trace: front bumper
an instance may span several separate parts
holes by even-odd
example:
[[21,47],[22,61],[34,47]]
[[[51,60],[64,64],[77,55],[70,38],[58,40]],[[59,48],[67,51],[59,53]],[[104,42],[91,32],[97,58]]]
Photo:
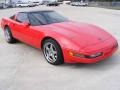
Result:
[[103,60],[108,57],[110,56],[117,50],[118,46],[118,45],[115,39],[111,38],[112,39],[109,39],[104,42],[100,44],[97,44],[93,46],[88,46],[90,47],[85,48],[85,52],[86,50],[85,54],[89,55],[100,52],[104,53],[100,56],[93,58],[82,58],[74,56],[70,56],[68,52],[70,50],[66,49],[63,50],[64,60],[66,63],[93,63]]

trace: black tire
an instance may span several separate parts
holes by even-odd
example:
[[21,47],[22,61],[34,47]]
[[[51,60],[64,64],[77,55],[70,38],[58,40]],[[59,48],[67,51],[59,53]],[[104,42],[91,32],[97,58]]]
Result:
[[4,32],[6,42],[11,43],[11,44],[16,42],[16,39],[14,39],[11,32],[9,27],[5,27]]
[[[43,49],[43,53],[46,60],[47,60],[48,63],[52,64],[52,65],[59,65],[64,63],[64,60],[63,60],[63,54],[60,45],[55,40],[52,40],[52,39],[48,39],[44,41],[44,43],[43,43],[43,48],[42,49]],[[55,54],[51,56],[52,58],[50,62],[49,58],[48,59],[46,53],[47,50],[44,49],[46,48],[46,45],[50,44],[53,45],[54,48],[52,49],[55,52],[56,52],[56,55]],[[49,52],[50,53],[51,51]],[[49,57],[50,57],[50,54]],[[54,59],[53,59],[54,56]],[[49,49],[50,49],[50,48]],[[53,49],[54,49],[54,50]],[[56,57],[55,56],[56,56]],[[55,59],[56,58],[56,59]]]

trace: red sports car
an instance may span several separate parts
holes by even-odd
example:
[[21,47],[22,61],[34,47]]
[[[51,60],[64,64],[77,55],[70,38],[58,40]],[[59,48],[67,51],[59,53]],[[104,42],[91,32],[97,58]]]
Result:
[[104,59],[110,56],[117,50],[118,46],[118,44],[115,38],[108,33],[102,29],[96,26],[90,24],[74,22],[75,21],[71,21],[63,17],[54,11],[46,10],[43,11],[34,11],[20,12],[14,15],[9,18],[3,18],[1,24],[2,28],[4,32],[6,41],[9,43],[15,43],[17,39],[18,40],[28,44],[36,48],[41,48],[46,59],[50,64],[57,65],[64,63],[64,62],[69,63],[93,63]]

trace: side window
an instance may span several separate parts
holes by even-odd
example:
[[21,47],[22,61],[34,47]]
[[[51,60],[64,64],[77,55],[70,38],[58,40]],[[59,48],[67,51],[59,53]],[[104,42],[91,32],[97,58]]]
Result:
[[29,22],[28,16],[27,13],[19,13],[16,18],[16,21],[21,22],[19,23],[25,22]]
[[31,14],[38,20],[40,20],[38,21],[42,23],[40,24],[46,24],[47,22],[45,15],[42,15],[42,13],[37,14],[39,13],[33,13],[35,14]]
[[30,22],[30,24],[34,26],[39,25],[41,25],[41,22],[37,19],[31,14],[29,14]]

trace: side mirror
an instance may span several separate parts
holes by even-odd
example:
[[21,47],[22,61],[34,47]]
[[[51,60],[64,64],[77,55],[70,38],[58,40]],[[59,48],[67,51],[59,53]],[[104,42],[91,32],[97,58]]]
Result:
[[25,27],[29,27],[30,25],[31,24],[27,22],[23,22],[23,24]]

